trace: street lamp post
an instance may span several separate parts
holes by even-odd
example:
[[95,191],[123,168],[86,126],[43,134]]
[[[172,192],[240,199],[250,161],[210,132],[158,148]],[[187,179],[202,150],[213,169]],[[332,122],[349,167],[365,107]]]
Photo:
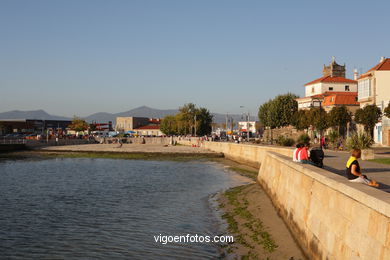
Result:
[[[321,115],[322,109],[322,100],[318,98],[313,98],[313,102],[315,99],[318,103],[319,101],[319,120],[321,123],[322,117],[322,113]],[[320,149],[323,150],[322,141],[322,132],[320,129]]]
[[[249,135],[250,137],[249,129],[249,125],[250,115],[249,110],[248,108],[248,112],[246,115],[244,111],[243,114],[246,118],[247,124],[246,123],[247,127],[246,125],[247,135],[247,142],[249,142]],[[240,108],[245,108],[245,106],[240,106]]]

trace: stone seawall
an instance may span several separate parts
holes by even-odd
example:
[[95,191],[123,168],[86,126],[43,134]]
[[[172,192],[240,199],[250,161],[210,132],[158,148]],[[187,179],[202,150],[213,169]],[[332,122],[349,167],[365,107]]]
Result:
[[268,151],[272,151],[292,158],[293,148],[276,147],[270,146],[261,146],[245,144],[240,144],[225,142],[202,142],[197,139],[193,138],[190,140],[178,140],[178,143],[185,145],[196,145],[215,152],[223,153],[226,158],[258,168],[259,168],[263,160],[266,156],[265,155]]
[[[309,259],[390,259],[390,198],[389,194],[371,187],[356,183],[350,183],[346,178],[316,167],[292,162],[291,157],[292,150],[284,148],[235,144],[231,143],[203,142],[198,145],[210,150],[224,153],[225,157],[244,162],[261,166],[258,175],[258,181],[270,197],[275,206]],[[199,141],[194,140],[189,141],[178,141],[183,144],[191,144]]]
[[384,192],[365,185],[349,182],[343,177],[315,167],[292,162],[290,158],[272,152],[268,152],[259,171],[258,181],[270,196],[275,206],[310,259],[390,259],[390,196]]

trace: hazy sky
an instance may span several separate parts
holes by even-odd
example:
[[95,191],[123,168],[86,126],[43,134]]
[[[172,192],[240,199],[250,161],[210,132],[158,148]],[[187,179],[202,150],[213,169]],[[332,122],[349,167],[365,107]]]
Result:
[[67,116],[77,115],[83,116],[97,112],[121,112],[143,105],[161,109],[174,109],[189,101],[219,113],[238,113],[248,109],[254,114],[261,103],[281,93],[291,92],[304,95],[304,84],[321,76],[323,64],[329,64],[333,55],[339,63],[347,65],[348,76],[352,77],[353,67],[364,71],[378,63],[381,56],[390,56],[390,24],[389,19],[390,1],[290,1],[201,0],[109,1],[88,0],[40,1],[0,0],[0,111],[43,109],[52,114]]

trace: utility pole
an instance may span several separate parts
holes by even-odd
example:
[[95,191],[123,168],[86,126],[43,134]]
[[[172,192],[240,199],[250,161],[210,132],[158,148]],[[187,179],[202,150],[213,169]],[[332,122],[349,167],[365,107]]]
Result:
[[225,130],[227,133],[228,129],[228,112],[226,115],[226,125],[225,126],[226,130]]
[[249,142],[250,133],[249,128],[250,128],[249,124],[250,116],[249,111],[248,109],[247,120],[247,141]]
[[195,138],[197,134],[196,133],[196,113],[194,116],[195,125],[194,126],[194,130],[195,132],[194,134]]

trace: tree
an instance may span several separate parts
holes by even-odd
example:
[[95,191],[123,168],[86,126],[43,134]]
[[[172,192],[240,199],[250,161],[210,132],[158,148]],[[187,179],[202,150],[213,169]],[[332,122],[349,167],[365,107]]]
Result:
[[292,125],[298,130],[304,130],[309,128],[311,124],[310,117],[310,111],[308,110],[299,110],[292,116],[291,125]]
[[212,130],[211,123],[212,125],[213,116],[210,112],[210,111],[205,108],[198,108],[200,109],[196,109],[196,134],[201,136],[210,134]]
[[160,130],[164,133],[168,135],[185,135],[189,133],[199,135],[207,135],[211,133],[212,129],[212,123],[213,117],[209,110],[205,108],[197,108],[193,103],[189,103],[180,108],[178,113],[174,116],[166,116],[162,121],[160,125]]
[[286,126],[291,125],[293,116],[297,111],[298,109],[298,104],[296,100],[294,99],[298,98],[298,96],[291,93],[288,93],[283,95],[279,95],[272,101],[271,110],[271,120],[275,122],[274,123],[276,127],[282,127]]
[[380,117],[381,119],[382,114],[381,110],[374,104],[372,105],[368,105],[363,108],[358,109],[355,114],[355,121],[360,124],[364,125],[364,127],[365,131],[369,132],[371,137],[373,137],[373,131],[376,124],[377,122],[378,124]]
[[196,108],[195,104],[191,103],[188,103],[179,108],[179,113],[177,114],[179,118],[179,121],[181,121],[181,127],[184,128],[184,134],[190,134],[194,133],[195,116],[196,112]]
[[164,134],[169,135],[174,135],[178,134],[178,130],[177,128],[178,126],[176,117],[171,115],[169,115],[162,119],[160,126],[160,129]]
[[329,119],[328,114],[322,107],[318,108],[314,108],[314,107],[310,109],[309,115],[309,119],[311,123],[312,126],[319,131],[322,136],[322,132],[328,128],[329,126]]
[[272,121],[270,117],[270,109],[272,100],[270,100],[267,102],[262,104],[259,108],[258,116],[260,123],[266,127],[270,127],[272,125]]
[[89,125],[84,119],[79,118],[75,116],[74,117],[71,124],[69,126],[70,129],[75,131],[77,132],[84,131],[88,129]]
[[386,117],[390,118],[390,101],[389,103],[385,109],[384,110],[384,114]]
[[11,126],[7,126],[4,122],[0,122],[0,134],[4,135],[5,134],[8,132],[11,132],[10,127]]
[[345,107],[347,106],[340,106],[338,107],[333,107],[331,111],[329,113],[329,126],[333,127],[337,127],[338,133],[343,135],[344,137],[345,130],[347,126],[352,120],[352,115],[350,111]]

